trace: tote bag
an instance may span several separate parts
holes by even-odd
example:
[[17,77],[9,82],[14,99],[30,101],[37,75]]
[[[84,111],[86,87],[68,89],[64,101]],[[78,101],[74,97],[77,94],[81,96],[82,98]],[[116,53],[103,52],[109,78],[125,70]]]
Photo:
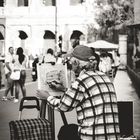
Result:
[[11,75],[10,76],[11,79],[14,80],[19,80],[20,78],[20,70],[15,70],[17,71],[12,71]]

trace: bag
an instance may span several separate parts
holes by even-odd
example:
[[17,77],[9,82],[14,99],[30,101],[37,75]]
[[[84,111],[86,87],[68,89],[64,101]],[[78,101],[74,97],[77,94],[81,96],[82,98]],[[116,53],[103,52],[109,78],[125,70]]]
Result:
[[10,130],[11,140],[52,140],[51,137],[52,133],[50,121],[49,123],[48,120],[40,118],[34,118],[36,119],[31,119],[17,120],[9,122]]
[[[36,108],[37,109],[39,114],[40,114],[40,107],[38,98],[34,96],[30,96],[26,97],[23,97],[20,103],[19,112],[19,120],[10,121],[9,123],[10,131],[10,140],[52,140],[52,127],[51,123],[47,120],[42,118],[24,119],[21,120],[22,110],[25,109],[32,109]],[[36,103],[35,105],[33,104],[34,103],[26,105],[28,104],[23,105],[25,100],[30,101],[36,101]]]
[[60,129],[58,135],[58,140],[80,140],[80,138],[78,134],[78,125],[76,124],[68,124],[64,113],[62,112],[60,112],[61,114],[62,119],[64,123],[64,124]]
[[67,125],[63,125],[60,129],[59,133],[58,134],[58,140],[80,140],[80,138],[78,134],[78,125],[74,124],[69,124]]
[[20,70],[15,70],[17,71],[12,71],[11,75],[10,76],[11,79],[14,80],[19,80],[20,78]]

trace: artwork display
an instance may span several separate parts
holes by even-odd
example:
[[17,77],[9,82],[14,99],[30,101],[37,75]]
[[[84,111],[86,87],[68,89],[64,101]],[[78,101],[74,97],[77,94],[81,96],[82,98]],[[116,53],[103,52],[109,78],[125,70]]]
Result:
[[45,90],[49,92],[51,94],[49,95],[58,96],[62,95],[63,92],[56,90],[55,89],[51,87],[50,83],[53,82],[58,82],[58,83],[63,85],[66,89],[68,86],[67,70],[67,66],[62,64],[57,64],[53,65],[49,64],[40,64],[42,65],[37,65],[38,79],[38,89],[41,90]]

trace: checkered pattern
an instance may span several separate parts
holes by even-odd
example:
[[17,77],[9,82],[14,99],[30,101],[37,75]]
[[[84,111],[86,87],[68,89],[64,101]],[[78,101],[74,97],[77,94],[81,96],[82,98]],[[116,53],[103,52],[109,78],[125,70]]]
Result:
[[120,134],[119,126],[118,113],[117,100],[114,87],[112,83],[108,77],[103,73],[101,72],[97,72],[89,71],[87,72],[83,72],[76,80],[59,101],[54,97],[49,97],[48,100],[50,104],[55,105],[53,106],[58,105],[57,108],[63,111],[70,111],[75,108],[76,108],[77,113],[77,117],[79,125],[79,132],[81,139],[82,140],[119,140],[119,132]]
[[12,121],[9,123],[10,129],[11,140],[51,140],[52,136],[51,124],[45,119],[38,118],[40,119],[28,119]]

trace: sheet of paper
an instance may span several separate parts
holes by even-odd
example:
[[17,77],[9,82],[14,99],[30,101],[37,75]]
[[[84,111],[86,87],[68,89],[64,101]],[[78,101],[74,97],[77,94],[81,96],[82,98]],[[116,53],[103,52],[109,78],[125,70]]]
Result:
[[42,65],[37,65],[38,81],[38,89],[41,90],[45,90],[49,92],[51,96],[52,95],[55,96],[59,96],[63,94],[64,93],[57,90],[52,89],[49,85],[50,82],[55,81],[60,81],[63,86],[67,88],[68,86],[67,70],[67,66],[62,64],[57,64],[53,65],[49,64],[40,64]]

